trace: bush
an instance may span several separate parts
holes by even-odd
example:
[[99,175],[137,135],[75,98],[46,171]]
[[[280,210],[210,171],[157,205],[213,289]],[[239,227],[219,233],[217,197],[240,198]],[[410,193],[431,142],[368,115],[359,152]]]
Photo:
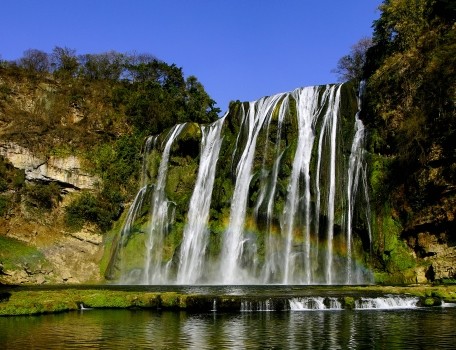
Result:
[[7,197],[3,195],[0,195],[0,217],[4,216],[7,212],[9,205],[9,201]]
[[85,222],[90,222],[96,224],[102,231],[106,231],[110,229],[113,221],[115,219],[119,216],[120,206],[120,196],[112,192],[110,197],[103,197],[103,193],[96,195],[85,191],[80,197],[73,201],[70,205],[66,207],[66,223],[68,227],[77,230],[82,228]]
[[56,206],[61,199],[60,188],[58,184],[54,182],[47,184],[36,184],[27,186],[25,192],[27,199],[28,204],[39,208],[43,208],[49,210]]
[[0,156],[0,192],[19,189],[24,185],[25,181],[25,174],[24,170],[20,170],[13,167],[13,165],[6,160]]

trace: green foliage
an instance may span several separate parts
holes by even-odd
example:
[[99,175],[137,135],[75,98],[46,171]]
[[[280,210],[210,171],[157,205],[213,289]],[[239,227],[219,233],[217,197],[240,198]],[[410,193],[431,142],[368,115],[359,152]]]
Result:
[[[65,47],[55,47],[50,54],[34,49],[25,51],[23,57],[13,62],[2,62],[0,69],[1,82],[0,89],[0,121],[10,125],[1,137],[16,143],[44,156],[65,156],[74,155],[86,159],[83,163],[85,170],[98,176],[102,181],[97,191],[90,195],[84,194],[66,209],[67,224],[74,228],[82,226],[85,221],[95,223],[103,230],[108,229],[123,210],[123,203],[132,199],[137,189],[142,146],[146,136],[159,133],[177,123],[191,122],[208,123],[217,119],[219,110],[195,76],[185,78],[182,68],[164,62],[148,54],[123,54],[112,51],[98,54],[77,55],[75,50]],[[28,204],[51,210],[59,200],[53,188],[38,186],[28,186],[24,191]],[[0,192],[21,189],[25,181],[24,173],[11,170],[0,161]],[[10,100],[9,95],[28,96],[31,91],[33,98],[25,103],[22,99]],[[4,208],[8,201],[2,200]],[[24,110],[26,104],[32,106]]]
[[0,195],[0,217],[4,216],[7,212],[10,205],[9,201],[9,197],[4,195]]
[[377,130],[386,142],[388,149],[376,149],[381,151],[397,154],[399,172],[412,169],[424,163],[430,147],[433,142],[446,145],[445,149],[454,144],[455,124],[453,100],[456,86],[455,80],[456,76],[456,28],[448,22],[446,16],[454,16],[455,12],[454,7],[446,7],[450,13],[443,14],[441,10],[444,1],[432,0],[409,1],[403,0],[384,1],[381,7],[382,13],[380,19],[374,24],[374,44],[367,54],[367,62],[365,68],[365,76],[368,80],[364,113],[370,126]]
[[366,62],[366,55],[367,51],[372,44],[372,40],[369,38],[361,38],[357,43],[352,46],[349,54],[344,56],[338,61],[337,68],[332,71],[339,75],[339,81],[348,81],[353,80],[358,83],[362,79],[364,66]]
[[32,206],[49,210],[56,206],[60,202],[61,198],[61,191],[59,186],[56,182],[52,182],[48,184],[31,184],[25,187],[25,193],[27,200],[28,204]]
[[43,253],[41,252],[35,247],[30,246],[18,240],[11,238],[0,236],[0,262],[2,262],[4,269],[9,270],[9,269],[14,270],[21,266],[27,265],[31,268],[40,264],[45,264],[45,259]]
[[71,228],[76,230],[81,229],[86,221],[97,225],[101,230],[106,231],[111,227],[112,221],[118,214],[113,209],[114,203],[111,202],[109,197],[103,195],[103,193],[96,195],[89,192],[83,192],[80,196],[70,203],[66,208],[66,224]]
[[[456,123],[454,101],[456,90],[456,28],[454,24],[456,9],[455,3],[444,0],[383,0],[380,18],[374,23],[373,46],[367,51],[363,77],[367,81],[363,104],[362,119],[369,130],[368,143],[370,170],[369,176],[377,223],[373,228],[377,236],[380,259],[389,273],[379,277],[385,281],[413,280],[412,271],[416,263],[401,235],[415,236],[422,228],[415,227],[421,215],[442,207],[442,203],[451,199],[455,182],[451,166],[454,161],[456,145]],[[428,223],[434,232],[445,232],[452,237],[451,223],[435,218],[435,225]],[[423,174],[433,169],[445,169],[437,181]]]
[[0,193],[9,190],[17,190],[23,187],[25,183],[25,174],[23,170],[16,169],[8,162],[4,158],[0,156]]

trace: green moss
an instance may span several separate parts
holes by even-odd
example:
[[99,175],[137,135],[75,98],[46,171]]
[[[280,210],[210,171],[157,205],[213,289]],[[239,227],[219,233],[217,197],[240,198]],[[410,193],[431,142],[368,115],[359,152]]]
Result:
[[345,309],[354,309],[355,307],[355,298],[346,296],[343,300],[343,304]]
[[191,158],[173,157],[171,160],[175,165],[168,170],[168,176],[165,190],[169,200],[175,202],[178,208],[187,208],[194,188],[198,170],[198,164],[196,160]]
[[435,302],[434,298],[430,297],[426,297],[428,298],[425,298],[423,303],[425,307],[426,306],[434,306]]
[[34,247],[26,244],[16,239],[0,236],[0,261],[3,265],[5,270],[13,270],[27,266],[33,271],[38,265],[42,267],[48,264],[42,252]]
[[383,250],[386,252],[391,252],[397,247],[398,243],[398,238],[402,229],[401,225],[395,220],[390,216],[390,211],[386,209],[386,215],[385,213],[381,221],[381,227],[378,228],[381,230],[384,242],[383,243]]
[[179,304],[179,297],[177,293],[175,292],[167,292],[161,294],[161,306],[165,308],[174,308],[178,306]]
[[369,176],[369,183],[371,188],[372,194],[372,199],[380,203],[384,203],[387,198],[388,197],[384,197],[389,193],[387,180],[388,181],[391,166],[394,159],[375,154],[370,154],[369,160],[369,167],[370,171]]
[[400,241],[396,245],[390,256],[390,260],[395,266],[399,271],[404,271],[408,269],[414,268],[416,265],[416,260],[412,255],[409,249],[404,242]]

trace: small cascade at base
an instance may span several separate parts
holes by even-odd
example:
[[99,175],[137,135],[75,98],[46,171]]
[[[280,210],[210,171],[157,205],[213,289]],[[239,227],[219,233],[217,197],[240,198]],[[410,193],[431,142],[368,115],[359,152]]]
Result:
[[241,307],[240,311],[243,312],[251,312],[256,311],[260,312],[271,311],[276,311],[275,307],[274,309],[274,304],[271,299],[267,299],[263,301],[249,301],[245,300],[241,301]]
[[342,304],[337,298],[321,297],[306,297],[304,298],[294,298],[289,300],[289,304],[290,310],[294,311],[309,310],[342,310]]
[[355,302],[355,309],[380,309],[384,310],[393,309],[405,309],[416,308],[420,298],[414,297],[388,296],[383,297],[371,298],[361,298]]
[[413,309],[421,306],[419,297],[391,295],[387,296],[369,297],[357,297],[356,299],[351,297],[335,297],[313,296],[288,298],[273,297],[265,299],[257,300],[251,298],[247,299],[240,300],[240,312],[247,312],[278,311],[325,311],[348,310],[383,310],[406,309]]

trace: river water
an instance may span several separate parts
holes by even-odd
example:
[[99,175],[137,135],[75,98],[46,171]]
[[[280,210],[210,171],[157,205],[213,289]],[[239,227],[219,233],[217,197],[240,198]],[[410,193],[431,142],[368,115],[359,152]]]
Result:
[[35,316],[0,317],[0,349],[7,349],[456,349],[455,335],[456,315],[456,307],[433,307],[395,310],[333,310],[254,312],[240,312],[228,313],[214,312],[198,313],[146,310],[84,310],[65,313]]

